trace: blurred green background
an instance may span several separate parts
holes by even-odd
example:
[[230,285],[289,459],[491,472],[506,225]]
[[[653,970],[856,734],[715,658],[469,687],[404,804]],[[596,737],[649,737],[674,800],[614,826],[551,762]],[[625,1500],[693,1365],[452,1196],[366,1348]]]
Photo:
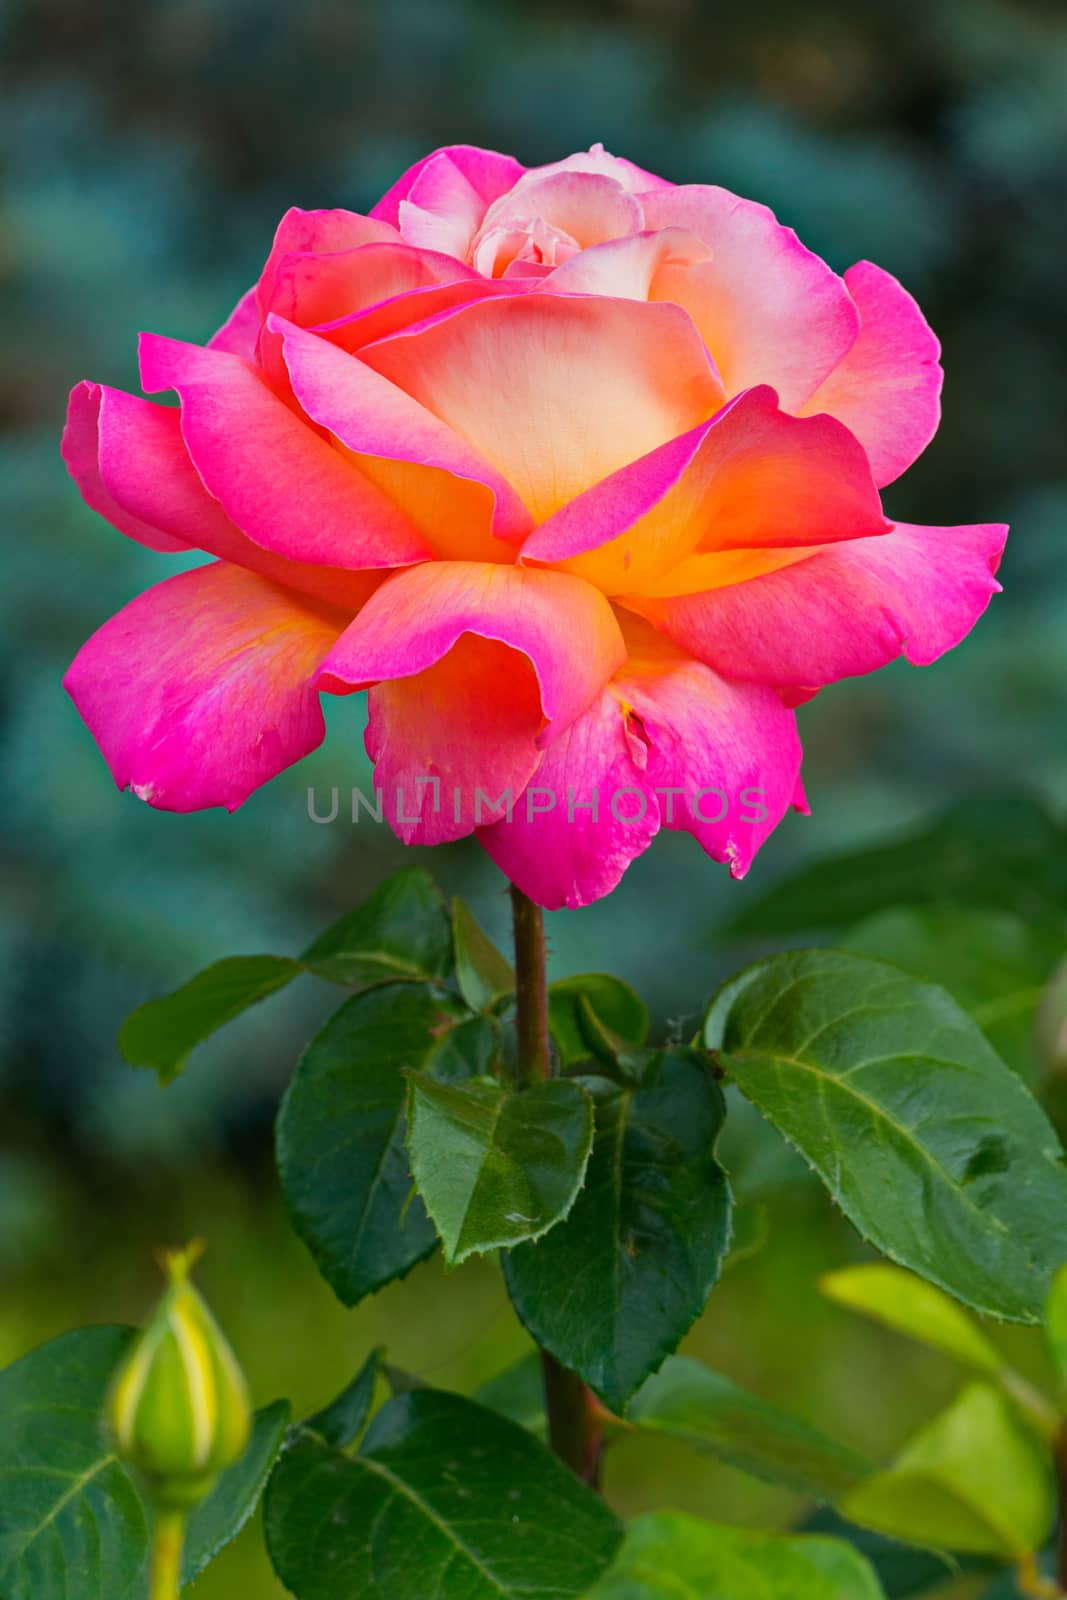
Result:
[[[550,919],[555,975],[610,966],[641,988],[665,1032],[679,1033],[738,954],[713,945],[713,926],[803,858],[903,827],[959,793],[1006,776],[1067,799],[1067,677],[1067,299],[1067,13],[1062,6],[976,0],[776,0],[737,8],[680,0],[487,0],[310,0],[285,6],[260,0],[7,0],[0,10],[4,184],[0,229],[3,558],[0,1002],[0,1365],[77,1322],[138,1319],[155,1288],[152,1247],[203,1232],[212,1244],[202,1275],[264,1401],[284,1392],[307,1410],[339,1388],[373,1341],[433,1380],[470,1389],[525,1348],[494,1268],[473,1264],[448,1279],[436,1263],[352,1313],[337,1305],[285,1224],[270,1161],[271,1120],[297,1051],[332,998],[309,980],[205,1048],[168,1092],[119,1062],[114,1035],[126,1011],[220,954],[294,950],[399,864],[403,853],[383,828],[309,822],[306,786],[368,782],[357,707],[333,704],[328,747],[229,817],[161,815],[116,792],[58,682],[73,651],[103,619],[174,565],[127,542],[84,509],[57,456],[67,388],[83,376],[136,389],[135,331],[206,339],[256,273],[287,205],[368,207],[405,165],[441,142],[480,142],[540,163],[597,141],[679,181],[714,181],[768,202],[838,269],[867,256],[895,272],[920,299],[946,346],[946,418],[934,446],[887,498],[889,514],[921,522],[1011,521],[1003,595],[964,647],[929,671],[898,668],[830,691],[800,713],[813,818],[787,820],[742,886],[677,835],[659,840],[609,903]],[[859,1247],[814,1190],[769,1195],[764,1250],[729,1271],[690,1345],[734,1377],[871,1449],[887,1449],[953,1388],[948,1367],[821,1304],[813,1280]],[[796,1505],[710,1463],[623,1444],[609,1468],[609,1493],[624,1510],[669,1505],[747,1522],[790,1517]],[[507,936],[503,882],[475,846],[437,852],[430,866],[500,938]],[[248,1535],[198,1585],[198,1595],[258,1600],[279,1594]],[[1038,1360],[1025,1336],[1011,1338],[1023,1366]]]

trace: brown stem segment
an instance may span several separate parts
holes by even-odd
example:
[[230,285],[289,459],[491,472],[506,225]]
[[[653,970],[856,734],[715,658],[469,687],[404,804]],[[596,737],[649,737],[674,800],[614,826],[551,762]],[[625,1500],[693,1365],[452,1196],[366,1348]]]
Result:
[[[515,886],[511,885],[514,931],[516,986],[516,1026],[520,1075],[524,1083],[544,1082],[553,1075],[549,1035],[544,924],[542,909]],[[545,1400],[550,1442],[557,1455],[591,1486],[599,1488],[603,1438],[598,1401],[580,1378],[545,1351],[541,1352]]]

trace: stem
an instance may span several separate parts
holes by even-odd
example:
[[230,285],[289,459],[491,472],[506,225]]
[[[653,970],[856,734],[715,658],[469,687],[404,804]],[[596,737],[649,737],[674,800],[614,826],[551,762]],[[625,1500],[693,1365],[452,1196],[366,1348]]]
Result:
[[[544,1082],[553,1075],[548,1024],[545,935],[542,909],[512,884],[516,983],[516,1025],[520,1076],[525,1083]],[[598,1402],[579,1376],[562,1365],[545,1350],[541,1356],[549,1439],[554,1452],[586,1482],[599,1489],[603,1439]]]
[[154,1524],[150,1600],[180,1600],[180,1573],[186,1521],[186,1511],[160,1508],[156,1512]]

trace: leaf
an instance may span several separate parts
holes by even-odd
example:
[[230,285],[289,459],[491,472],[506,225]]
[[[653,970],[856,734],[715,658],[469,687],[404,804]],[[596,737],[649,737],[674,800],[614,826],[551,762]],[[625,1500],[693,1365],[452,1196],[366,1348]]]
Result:
[[442,1240],[447,1263],[454,1265],[474,1254],[539,1237],[568,1214],[582,1183],[593,1139],[593,1106],[588,1094],[574,1081],[554,1080],[512,1092],[495,1083],[441,1084],[426,1076],[410,1076],[408,1147],[416,1186]]
[[549,989],[549,1015],[550,1029],[559,1050],[563,1069],[598,1056],[598,1041],[590,1038],[581,1003],[584,998],[600,1025],[630,1044],[643,1045],[648,1037],[650,1022],[647,1008],[637,994],[621,980],[609,974],[592,973],[564,979],[552,984]]
[[673,1356],[644,1384],[631,1405],[627,1420],[639,1429],[668,1436],[718,1458],[751,1475],[817,1500],[836,1500],[875,1470],[863,1457],[832,1440],[801,1419],[756,1396],[690,1357]]
[[214,963],[174,992],[141,1005],[125,1020],[119,1035],[119,1048],[130,1065],[154,1069],[163,1085],[179,1076],[185,1061],[195,1046],[255,1004],[288,984],[302,970],[299,962],[283,957],[263,955],[230,957]]
[[1007,1064],[1029,1082],[1037,1075],[1033,1037],[1035,1019],[1045,984],[1063,950],[1063,936],[1010,913],[976,908],[930,906],[886,911],[860,923],[844,942],[844,947],[856,953],[886,961],[919,978],[942,985],[978,1025]]
[[577,1600],[605,1569],[620,1539],[620,1526],[606,1505],[527,1432],[475,1403],[455,1395],[424,1389],[392,1399],[377,1413],[357,1455],[348,1457],[305,1434],[283,1456],[268,1487],[265,1532],[272,1560],[281,1580],[299,1600],[339,1600],[339,1596],[387,1596],[392,1600]]
[[478,1402],[543,1438],[547,1434],[542,1360],[538,1350],[531,1350],[517,1362],[480,1386],[474,1396]]
[[919,1544],[1017,1560],[1041,1547],[1051,1529],[1055,1508],[1048,1454],[1019,1422],[1009,1400],[997,1389],[978,1383],[966,1389],[956,1402],[910,1441],[889,1469],[861,1484],[841,1501],[841,1510],[852,1519],[891,1536]]
[[452,949],[450,921],[444,899],[424,869],[409,866],[385,880],[364,903],[331,926],[304,951],[300,961],[319,977],[356,989],[398,979],[430,980],[446,978],[452,969]]
[[1046,1340],[1061,1388],[1067,1390],[1067,1264],[1058,1270],[1053,1280],[1046,1303],[1045,1320]]
[[141,1497],[104,1436],[100,1417],[108,1384],[133,1334],[122,1327],[94,1327],[66,1334],[32,1351],[0,1374],[0,1595],[10,1600],[140,1600],[149,1550],[148,1518]]
[[226,1545],[234,1539],[254,1513],[281,1448],[288,1428],[290,1409],[288,1401],[279,1401],[256,1412],[250,1441],[243,1456],[223,1473],[213,1491],[189,1516],[182,1565],[182,1584],[191,1583]]
[[449,1078],[486,1071],[496,1040],[489,1020],[471,1017],[459,1000],[426,985],[395,983],[373,989],[346,1002],[306,1049],[283,1101],[277,1124],[277,1164],[293,1223],[337,1296],[350,1306],[432,1254],[438,1239],[421,1201],[414,1196],[405,1143],[406,1069],[444,1070]]
[[729,1241],[731,1198],[728,1181],[715,1153],[726,1105],[707,1058],[698,1051],[676,1048],[653,1057],[638,1087],[621,1086],[602,1079],[582,1079],[596,1098],[596,1137],[584,1188],[567,1219],[538,1242],[511,1250],[504,1265],[508,1288],[516,1311],[537,1342],[583,1378],[612,1410],[618,1410],[680,1340],[702,1310],[719,1275]]
[[360,1436],[369,1417],[381,1364],[381,1350],[373,1350],[348,1386],[327,1406],[306,1420],[301,1426],[316,1435],[329,1445],[338,1449],[346,1449]]
[[830,1508],[822,1507],[804,1522],[802,1532],[819,1533],[847,1540],[868,1560],[885,1592],[886,1600],[915,1600],[936,1590],[940,1596],[945,1585],[959,1571],[990,1571],[989,1558],[964,1557],[960,1559],[908,1545],[850,1523]]
[[885,1600],[870,1564],[855,1550],[843,1542],[811,1535],[786,1536],[712,1524],[678,1512],[640,1516],[630,1525],[619,1554],[606,1576],[589,1592],[588,1600]]
[[462,997],[475,1012],[489,1009],[515,990],[515,974],[510,964],[483,931],[469,908],[458,896],[452,901],[452,926],[457,984]]
[[836,1304],[866,1316],[935,1349],[987,1375],[997,1377],[1006,1366],[1002,1357],[959,1306],[940,1290],[903,1269],[885,1263],[871,1263],[846,1268],[824,1276],[819,1282],[822,1293]]
[[880,1250],[980,1310],[1017,1321],[1039,1321],[1051,1275],[1061,1261],[1067,1225],[1067,1174],[1055,1135],[1042,1110],[947,993],[879,963],[834,950],[792,951],[758,963],[728,982],[711,1004],[704,1039],[745,1095],[807,1159],[851,1221]]
[[1007,790],[968,796],[927,827],[889,844],[838,855],[806,867],[745,907],[726,927],[726,935],[739,938],[791,935],[821,928],[844,928],[877,911],[896,906],[943,902],[998,907],[1030,920],[1062,921],[1062,907],[1067,894],[1067,832],[1028,794]]

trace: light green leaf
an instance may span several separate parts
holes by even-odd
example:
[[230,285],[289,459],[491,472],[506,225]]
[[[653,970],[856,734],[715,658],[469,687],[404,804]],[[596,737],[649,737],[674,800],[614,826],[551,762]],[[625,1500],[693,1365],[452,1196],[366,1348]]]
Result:
[[609,1508],[525,1430],[460,1396],[423,1389],[390,1400],[376,1415],[356,1456],[346,1456],[306,1433],[282,1456],[269,1486],[266,1507],[266,1539],[279,1578],[299,1600],[340,1600],[340,1596],[384,1596],[396,1600],[579,1600],[607,1566],[622,1532]]
[[141,1497],[112,1450],[101,1421],[104,1398],[115,1369],[132,1336],[129,1329],[98,1326],[66,1334],[34,1350],[0,1374],[0,1595],[10,1600],[140,1600],[149,1551],[148,1518]]
[[605,973],[592,973],[564,979],[552,984],[549,989],[549,1014],[550,1028],[560,1053],[561,1063],[565,1069],[581,1061],[599,1058],[601,1047],[599,1037],[591,1037],[582,1001],[586,1003],[600,1026],[630,1044],[640,1046],[647,1040],[650,1023],[647,1007],[637,994],[621,980]]
[[949,992],[978,1025],[1005,1062],[1029,1082],[1036,1076],[1037,1066],[1033,1041],[1035,1017],[1046,981],[1063,950],[1063,936],[1040,925],[1032,925],[1013,913],[976,908],[928,906],[888,910],[864,921],[850,933],[843,946],[855,953],[886,961],[919,978],[938,983]]
[[590,1592],[587,1600],[885,1600],[870,1564],[845,1542],[812,1535],[785,1536],[717,1525],[675,1512],[641,1516],[630,1526],[616,1560],[608,1572]]
[[593,1110],[590,1098],[576,1082],[555,1080],[512,1092],[495,1083],[448,1085],[414,1073],[410,1077],[408,1146],[415,1183],[440,1235],[448,1264],[456,1264],[470,1255],[539,1237],[568,1214],[581,1185],[593,1139]]
[[673,1356],[638,1392],[629,1410],[628,1420],[639,1429],[672,1437],[756,1477],[817,1500],[837,1500],[874,1470],[870,1463],[850,1449],[835,1442],[808,1423],[749,1392],[690,1357]]
[[1019,1421],[1010,1401],[996,1388],[976,1383],[904,1448],[889,1469],[866,1481],[844,1498],[840,1507],[847,1517],[889,1535],[914,1543],[1017,1560],[1041,1548],[1050,1530],[1055,1510],[1050,1464],[1046,1453]]
[[808,1160],[852,1222],[880,1250],[981,1311],[1020,1321],[1039,1321],[1051,1275],[1061,1262],[1067,1227],[1067,1172],[1055,1133],[1039,1106],[948,994],[877,962],[832,950],[790,951],[758,963],[727,983],[712,1003],[705,1025],[705,1041],[746,1096]]
[[792,935],[822,928],[846,928],[875,912],[897,906],[943,903],[1000,907],[1031,921],[1062,922],[1062,907],[1067,895],[1067,831],[1050,816],[1046,808],[1028,794],[1007,790],[969,795],[933,823],[891,843],[835,856],[808,866],[744,907],[724,931],[737,938]]
[[381,1364],[382,1352],[374,1349],[367,1358],[348,1386],[324,1408],[307,1419],[301,1426],[319,1437],[327,1444],[338,1449],[347,1449],[361,1434],[369,1418]]
[[285,957],[263,955],[226,958],[210,966],[174,992],[139,1006],[125,1021],[119,1035],[120,1052],[131,1065],[154,1069],[163,1085],[178,1076],[192,1048],[239,1015],[292,981],[302,970],[300,963]]
[[708,1300],[729,1242],[731,1199],[727,1178],[715,1155],[726,1107],[706,1055],[677,1048],[651,1058],[638,1085],[620,1085],[601,1079],[583,1079],[596,1098],[597,1133],[585,1185],[568,1219],[535,1244],[525,1244],[509,1253],[504,1268],[513,1305],[537,1343],[582,1377],[612,1410],[619,1411],[647,1376],[675,1348]]
[[235,1538],[254,1513],[286,1436],[290,1414],[289,1401],[278,1401],[256,1412],[250,1441],[242,1457],[222,1474],[213,1491],[189,1516],[182,1565],[182,1583],[191,1583],[226,1545]]
[[467,905],[458,896],[452,901],[452,921],[457,985],[462,996],[473,1011],[480,1011],[492,1008],[515,989],[515,974],[510,964],[483,931]]
[[963,1310],[942,1291],[903,1269],[883,1262],[852,1266],[826,1275],[819,1281],[822,1292],[833,1302],[924,1343],[981,1372],[996,1377],[1004,1367],[1004,1360]]
[[1046,1341],[1062,1388],[1067,1390],[1067,1264],[1059,1269],[1053,1280],[1046,1303],[1045,1322]]
[[452,969],[452,948],[450,920],[444,899],[427,873],[420,867],[408,867],[387,878],[362,905],[339,920],[305,950],[300,960],[314,974],[356,990],[395,979],[445,979]]
[[407,1088],[403,1071],[414,1067],[452,1079],[488,1071],[496,1038],[489,1019],[472,1017],[458,999],[424,984],[396,983],[375,988],[348,1001],[327,1023],[305,1051],[281,1106],[277,1127],[277,1161],[292,1221],[339,1299],[349,1306],[402,1274],[434,1251],[438,1238],[420,1199],[414,1195],[405,1141]]

